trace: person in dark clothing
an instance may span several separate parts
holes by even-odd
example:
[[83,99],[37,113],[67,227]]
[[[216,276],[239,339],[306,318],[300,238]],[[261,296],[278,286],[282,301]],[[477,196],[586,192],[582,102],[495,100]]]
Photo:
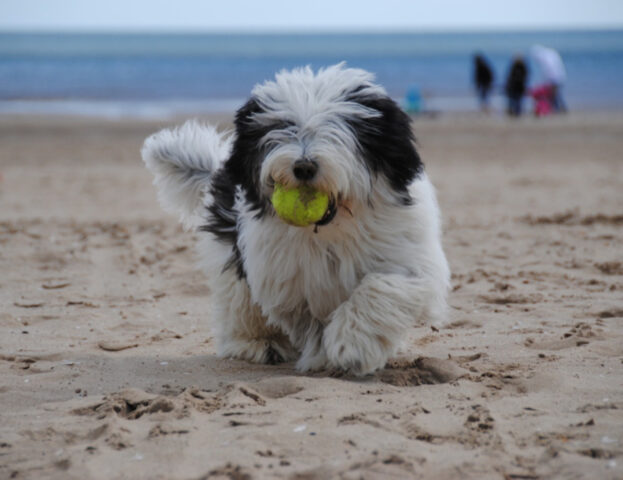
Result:
[[526,92],[527,81],[528,77],[528,69],[522,56],[516,56],[514,59],[509,71],[506,82],[505,90],[508,101],[507,113],[511,116],[520,116],[522,111],[522,105],[523,97]]
[[480,104],[481,111],[488,112],[489,108],[489,97],[492,89],[494,78],[493,72],[489,64],[482,54],[478,53],[474,55],[474,82],[477,94]]

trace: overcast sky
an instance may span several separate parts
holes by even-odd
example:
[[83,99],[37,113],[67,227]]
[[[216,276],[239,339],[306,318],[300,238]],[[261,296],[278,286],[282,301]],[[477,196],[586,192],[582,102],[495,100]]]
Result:
[[0,30],[182,30],[204,31],[331,30],[444,30],[548,28],[623,28],[623,0],[414,0],[408,1],[386,0],[246,0],[0,0]]

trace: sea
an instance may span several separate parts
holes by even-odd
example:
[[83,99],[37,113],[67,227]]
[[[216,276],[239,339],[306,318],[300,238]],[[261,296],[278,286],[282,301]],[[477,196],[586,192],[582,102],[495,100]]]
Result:
[[104,33],[0,33],[0,113],[85,115],[116,118],[121,117],[161,118],[177,115],[232,112],[244,103],[254,85],[272,78],[277,71],[308,65],[315,69],[341,62],[371,71],[394,99],[401,103],[408,92],[418,91],[423,99],[423,108],[432,111],[475,111],[477,107],[472,81],[472,59],[475,52],[483,53],[494,69],[496,90],[495,107],[503,110],[503,86],[513,55],[525,55],[530,69],[529,84],[535,86],[543,81],[538,66],[528,58],[531,45],[540,44],[559,50],[566,67],[568,79],[563,91],[569,110],[623,110],[623,30],[547,31],[444,33],[229,33],[208,34]]

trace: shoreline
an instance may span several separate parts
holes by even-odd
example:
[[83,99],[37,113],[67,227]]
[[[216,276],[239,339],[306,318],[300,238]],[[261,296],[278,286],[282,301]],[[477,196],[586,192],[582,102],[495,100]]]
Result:
[[[23,116],[74,117],[113,120],[140,120],[145,121],[154,120],[171,119],[195,115],[231,115],[246,102],[247,98],[239,98],[133,100],[67,99],[20,99],[0,100],[0,117]],[[436,97],[432,96],[423,98],[423,111],[414,115],[459,115],[480,114],[476,99],[471,96],[447,97]],[[623,105],[579,105],[571,103],[569,109],[571,113],[614,114],[623,112]],[[505,115],[505,97],[496,94],[491,100],[491,115]],[[524,103],[524,116],[532,116],[532,101],[527,97]],[[404,98],[393,98],[402,107]]]
[[[601,126],[616,129],[619,122],[623,121],[623,110],[613,109],[611,110],[576,110],[563,114],[554,114],[539,118],[527,113],[518,118],[510,117],[503,111],[492,111],[486,114],[478,111],[443,111],[425,112],[410,115],[416,134],[419,127],[451,126],[461,128],[468,128],[473,125],[474,129],[485,128],[500,129],[517,128],[521,134],[523,130],[541,126],[552,127],[578,126],[583,124],[589,127]],[[137,118],[133,117],[116,117],[86,116],[74,114],[5,113],[0,113],[0,125],[8,129],[12,126],[28,129],[54,125],[67,129],[74,127],[105,128],[119,126],[131,126],[138,129],[161,128],[178,124],[191,119],[214,123],[228,129],[233,122],[236,110],[227,111],[212,111],[178,112],[168,116],[158,116]]]
[[[178,111],[162,114],[137,116],[93,115],[78,114],[70,112],[60,113],[48,113],[32,112],[26,113],[4,112],[0,111],[0,124],[8,125],[12,124],[24,126],[30,126],[53,124],[63,125],[86,124],[94,126],[101,125],[170,125],[192,119],[218,123],[232,123],[237,109],[240,105],[233,106],[231,110],[214,111],[210,110]],[[441,111],[433,110],[409,114],[414,125],[432,123],[454,123],[458,125],[475,121],[478,126],[489,125],[493,128],[497,125],[523,125],[530,124],[537,125],[541,124],[546,125],[586,123],[606,124],[610,122],[616,122],[623,117],[623,109],[614,109],[601,109],[571,110],[564,114],[554,114],[542,117],[536,117],[530,112],[525,113],[518,118],[510,117],[502,110],[495,110],[485,113],[476,110],[464,111]]]

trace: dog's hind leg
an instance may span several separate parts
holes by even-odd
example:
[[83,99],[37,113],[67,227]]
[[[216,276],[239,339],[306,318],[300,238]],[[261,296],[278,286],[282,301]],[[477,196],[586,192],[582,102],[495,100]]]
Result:
[[324,330],[323,343],[330,366],[349,371],[358,375],[364,375],[384,367],[389,357],[395,353],[406,331],[410,326],[428,319],[422,319],[428,314],[430,299],[433,295],[432,290],[422,278],[397,274],[367,274],[349,299],[339,306],[330,316],[330,322]]
[[213,309],[213,322],[216,328],[217,346],[218,356],[236,358],[258,363],[277,363],[294,360],[298,355],[285,334],[277,327],[266,325],[266,319],[262,315],[259,307],[252,302],[248,285],[231,270],[222,273],[212,287]]

